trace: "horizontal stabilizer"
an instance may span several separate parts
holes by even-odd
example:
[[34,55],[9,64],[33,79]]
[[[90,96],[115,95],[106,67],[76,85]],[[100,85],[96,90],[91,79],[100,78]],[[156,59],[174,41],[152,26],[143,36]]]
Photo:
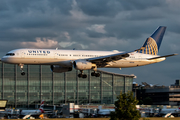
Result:
[[169,55],[160,56],[158,57],[150,58],[147,60],[151,60],[160,58],[173,56],[177,55],[179,54],[171,54]]

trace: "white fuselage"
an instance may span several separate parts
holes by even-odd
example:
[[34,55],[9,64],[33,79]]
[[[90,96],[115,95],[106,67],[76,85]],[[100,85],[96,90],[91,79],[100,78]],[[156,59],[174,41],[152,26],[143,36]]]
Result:
[[[16,64],[20,64],[43,65],[60,65],[65,67],[69,67],[72,66],[72,62],[75,60],[79,60],[97,57],[109,55],[118,53],[122,53],[121,52],[114,50],[116,51],[94,51],[74,50],[62,50],[44,49],[18,49],[8,52],[1,60],[6,63]],[[151,60],[147,60],[149,59],[147,58],[158,57],[157,55],[141,54],[143,53],[131,52],[133,53],[129,53],[130,56],[126,58],[115,61],[110,62],[104,67],[115,68],[121,68],[132,67],[141,66],[154,63],[160,62],[166,59],[164,58],[155,59]]]
[[38,110],[23,110],[21,111],[21,115],[40,115],[42,112],[41,111],[37,109]]
[[116,111],[114,110],[116,109],[101,109],[98,111],[98,115],[101,116],[109,116],[111,113],[112,112]]

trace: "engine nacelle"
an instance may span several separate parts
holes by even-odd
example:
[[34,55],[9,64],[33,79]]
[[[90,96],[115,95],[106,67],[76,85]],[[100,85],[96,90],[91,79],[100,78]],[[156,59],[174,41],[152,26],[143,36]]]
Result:
[[79,61],[74,61],[73,65],[74,63],[74,68],[78,70],[88,70],[94,68],[94,64],[90,62],[86,61],[81,61],[77,60]]
[[57,65],[51,65],[50,67],[51,71],[58,73],[67,72],[68,71],[72,71],[72,67],[64,67]]

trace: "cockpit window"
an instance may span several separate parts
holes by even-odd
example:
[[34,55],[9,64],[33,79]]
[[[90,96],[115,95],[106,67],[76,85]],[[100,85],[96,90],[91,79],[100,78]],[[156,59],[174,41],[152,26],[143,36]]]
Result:
[[16,54],[12,53],[7,53],[6,56],[14,56]]

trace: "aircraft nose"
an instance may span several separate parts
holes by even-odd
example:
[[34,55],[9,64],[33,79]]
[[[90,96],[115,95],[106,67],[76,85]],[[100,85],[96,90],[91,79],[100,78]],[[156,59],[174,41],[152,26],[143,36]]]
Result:
[[7,59],[5,56],[1,58],[1,60],[2,62],[6,62],[6,58]]
[[4,58],[5,57],[1,58],[1,61],[4,62]]

